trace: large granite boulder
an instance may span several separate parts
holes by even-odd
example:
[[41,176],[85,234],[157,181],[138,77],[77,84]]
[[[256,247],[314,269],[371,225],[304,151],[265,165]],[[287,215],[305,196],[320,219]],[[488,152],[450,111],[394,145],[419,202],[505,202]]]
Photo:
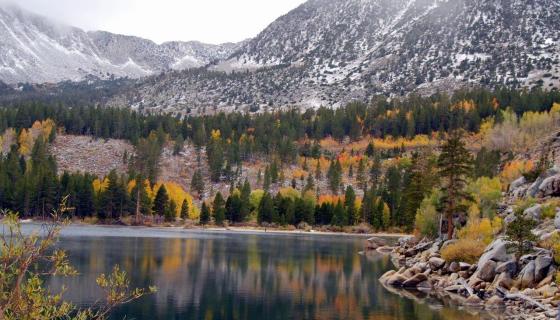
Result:
[[548,272],[549,269],[552,264],[553,260],[551,256],[547,255],[541,255],[536,258],[535,263],[535,282],[539,282],[547,276]]
[[521,176],[521,177],[515,180],[511,183],[509,188],[510,192],[514,193],[516,190],[517,189],[525,184],[526,184],[526,180],[524,176]]
[[407,288],[415,288],[421,283],[422,283],[428,279],[427,275],[423,273],[418,273],[409,279],[405,281],[402,283],[402,287]]
[[491,260],[497,263],[504,262],[512,260],[512,255],[507,253],[507,242],[499,237],[491,243],[485,250],[478,262],[479,269],[483,266],[490,260]]
[[491,282],[493,281],[496,274],[496,270],[497,264],[496,262],[492,260],[487,260],[486,263],[480,266],[477,274],[478,278],[487,282]]
[[545,179],[542,182],[539,186],[538,195],[541,197],[555,196],[560,194],[560,175],[556,175],[552,176]]
[[518,278],[521,288],[532,288],[536,285],[535,276],[535,261],[530,261],[521,271]]
[[518,269],[518,265],[516,261],[515,260],[511,260],[499,264],[496,269],[496,273],[507,273],[511,276],[513,276],[517,273]]
[[431,258],[430,258],[428,263],[429,263],[431,270],[436,271],[442,268],[445,264],[445,260],[442,259],[437,257],[433,257]]
[[537,221],[541,219],[542,207],[542,205],[538,204],[535,205],[525,210],[523,214],[525,219],[530,219],[537,220]]

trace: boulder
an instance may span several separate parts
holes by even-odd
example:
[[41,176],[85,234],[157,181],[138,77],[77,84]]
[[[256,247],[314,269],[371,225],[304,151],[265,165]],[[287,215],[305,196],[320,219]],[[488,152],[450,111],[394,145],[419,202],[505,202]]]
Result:
[[376,250],[377,248],[386,246],[387,244],[385,240],[378,237],[372,237],[366,240],[366,248],[369,250]]
[[390,270],[388,271],[382,275],[379,279],[382,283],[386,283],[388,279],[392,276],[397,273],[395,270]]
[[509,290],[513,285],[513,280],[510,274],[506,272],[504,272],[499,274],[495,281],[495,285],[498,286],[505,288]]
[[427,281],[428,277],[424,274],[422,273],[418,273],[411,278],[407,280],[402,283],[402,287],[407,288],[415,288],[421,283]]
[[429,281],[425,281],[420,283],[416,286],[417,289],[422,290],[431,290],[432,288],[432,286],[430,282]]
[[554,222],[554,225],[556,229],[560,229],[560,211],[557,211],[556,214]]
[[511,255],[507,253],[507,242],[500,238],[495,240],[487,247],[482,255],[479,260],[478,265],[480,267],[486,264],[490,260],[494,261],[498,263],[500,262],[504,262],[508,261],[512,259]]
[[389,277],[386,283],[389,285],[394,286],[398,286],[396,287],[402,286],[403,283],[408,280],[407,278],[400,274],[396,273]]
[[524,176],[521,176],[521,177],[513,181],[510,185],[510,192],[514,193],[516,189],[517,189],[522,186],[526,183],[526,180]]
[[435,257],[433,257],[429,259],[429,264],[431,269],[435,271],[436,271],[442,268],[445,264],[445,260]]
[[489,308],[500,308],[505,306],[504,300],[498,296],[495,295],[486,301],[485,305]]
[[544,178],[540,177],[538,177],[536,181],[529,187],[526,194],[531,197],[534,197],[539,193],[540,187],[543,183],[544,182]]
[[466,299],[465,304],[470,305],[478,305],[482,303],[483,301],[476,295],[472,295]]
[[525,219],[531,219],[539,221],[541,219],[542,205],[538,204],[535,205],[525,210],[523,214]]
[[498,265],[496,269],[496,273],[500,273],[500,274],[505,272],[512,276],[516,275],[517,273],[518,266],[516,261],[514,260],[509,260],[511,261],[504,262]]
[[531,288],[535,286],[536,285],[535,276],[535,261],[531,261],[520,271],[518,279],[519,279],[521,288]]
[[536,258],[535,263],[535,282],[539,282],[542,280],[547,276],[549,268],[552,264],[553,260],[551,256],[545,255],[541,255]]
[[459,265],[461,271],[468,271],[471,267],[471,265],[467,263],[463,262],[460,262]]
[[560,175],[556,175],[552,176],[545,179],[542,182],[539,186],[538,191],[540,197],[556,196],[556,195],[560,194]]
[[448,268],[448,270],[452,273],[456,273],[460,271],[461,271],[459,264],[460,263],[455,262],[451,262],[451,263]]
[[482,280],[487,282],[491,282],[493,281],[496,274],[496,270],[497,264],[496,262],[492,260],[488,260],[486,263],[479,268],[477,276]]
[[379,253],[384,254],[390,254],[394,249],[393,247],[383,246],[381,247],[379,247],[375,250]]

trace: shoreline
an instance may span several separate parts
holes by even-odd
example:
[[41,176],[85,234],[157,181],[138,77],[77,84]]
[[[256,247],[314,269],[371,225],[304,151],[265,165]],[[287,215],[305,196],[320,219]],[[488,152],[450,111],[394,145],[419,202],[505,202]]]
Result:
[[[208,227],[197,227],[187,228],[179,226],[136,226],[109,224],[91,224],[72,221],[67,226],[63,227],[63,231],[66,227],[77,228],[118,229],[124,229],[140,231],[143,230],[152,230],[157,232],[161,232],[169,234],[192,234],[196,233],[201,234],[217,234],[260,235],[290,235],[315,236],[359,237],[362,238],[376,237],[397,239],[403,237],[409,236],[408,234],[396,233],[359,233],[318,231],[312,230],[308,231],[302,230],[287,230],[276,228],[244,227],[218,227],[214,226]],[[21,220],[22,226],[41,226],[45,221],[37,220]]]

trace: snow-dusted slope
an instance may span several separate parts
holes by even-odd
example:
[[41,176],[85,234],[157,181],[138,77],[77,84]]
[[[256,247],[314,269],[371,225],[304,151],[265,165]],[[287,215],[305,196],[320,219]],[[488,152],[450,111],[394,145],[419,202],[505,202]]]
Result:
[[[261,110],[266,107],[299,106],[303,108],[342,104],[351,100],[367,100],[376,94],[401,95],[413,92],[432,93],[438,90],[448,91],[466,86],[481,85],[485,86],[504,85],[515,87],[541,86],[545,88],[560,87],[560,1],[556,0],[311,0],[276,20],[256,37],[245,43],[231,56],[208,67],[209,71],[199,70],[169,73],[142,81],[132,92],[114,97],[113,105],[129,104],[172,111],[192,110],[227,110],[240,109]],[[212,71],[242,71],[226,74]]]
[[103,79],[113,77],[142,77],[170,69],[182,70],[187,68],[203,66],[214,60],[228,57],[236,47],[234,44],[210,45],[197,42],[171,42],[158,45],[152,41],[136,37],[118,35],[106,32],[86,32],[80,29],[60,24],[10,5],[0,5],[0,80],[7,83],[26,82],[40,83],[45,82],[56,82],[66,80],[81,80],[90,74]]

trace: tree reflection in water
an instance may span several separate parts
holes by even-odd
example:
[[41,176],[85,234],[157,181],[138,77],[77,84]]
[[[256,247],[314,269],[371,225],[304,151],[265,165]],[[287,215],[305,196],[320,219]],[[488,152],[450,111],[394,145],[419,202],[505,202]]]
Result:
[[[363,256],[358,254],[363,245],[363,238],[326,236],[211,234],[193,233],[178,239],[130,237],[67,237],[62,239],[61,246],[68,250],[73,263],[82,275],[65,283],[70,289],[66,296],[78,304],[87,305],[100,296],[95,287],[96,274],[108,271],[112,265],[118,264],[129,272],[133,287],[157,286],[157,293],[125,306],[115,312],[113,318],[122,319],[125,315],[130,319],[359,319],[480,319],[479,315],[473,315],[439,304],[422,303],[387,291],[376,279],[392,266],[387,256]],[[59,279],[51,279],[51,285],[60,287]]]

